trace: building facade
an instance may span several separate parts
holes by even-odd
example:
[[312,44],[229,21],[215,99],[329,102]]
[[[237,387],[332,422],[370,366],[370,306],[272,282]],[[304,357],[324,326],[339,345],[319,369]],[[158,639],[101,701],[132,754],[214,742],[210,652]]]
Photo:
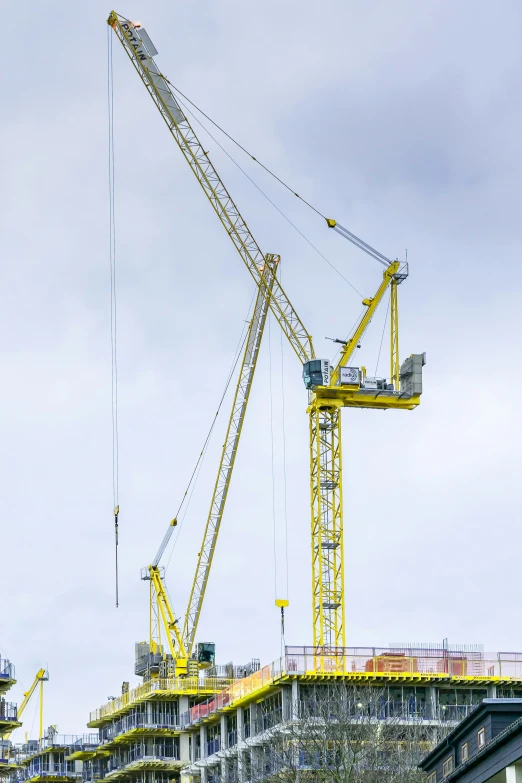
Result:
[[0,778],[6,778],[12,773],[15,767],[10,756],[10,750],[11,744],[9,738],[13,730],[22,725],[18,719],[18,709],[17,705],[6,698],[9,690],[16,682],[14,665],[9,660],[0,658]]
[[427,775],[427,783],[455,782],[468,783],[522,783],[522,699],[518,698],[486,699],[479,705],[440,743],[429,754],[420,765]]
[[29,741],[11,748],[11,757],[14,767],[10,777],[9,783],[36,783],[44,780],[48,783],[77,783],[82,780],[84,759],[91,757],[99,745],[99,739],[97,733],[87,734],[82,736],[70,735],[59,735],[54,727],[50,726],[42,739]]
[[362,689],[371,688],[379,705],[375,718],[384,722],[398,719],[404,725],[455,726],[487,697],[522,698],[522,655],[484,654],[480,649],[350,648],[330,650],[287,646],[283,658],[235,680],[215,677],[211,668],[205,676],[187,678],[150,678],[92,713],[88,727],[99,730],[99,744],[94,755],[85,763],[84,780],[89,781],[114,778],[129,783],[165,783],[179,777],[205,783],[248,783],[268,778],[274,772],[271,746],[274,735],[286,722],[299,720],[300,706],[314,698],[314,691],[323,684],[335,681],[350,682]]

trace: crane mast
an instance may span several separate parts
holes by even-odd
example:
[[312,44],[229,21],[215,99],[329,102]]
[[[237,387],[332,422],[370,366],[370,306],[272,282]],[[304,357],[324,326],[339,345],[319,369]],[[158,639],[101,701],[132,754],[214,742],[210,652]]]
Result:
[[[328,218],[327,225],[355,244],[386,267],[382,282],[373,298],[363,300],[366,310],[354,332],[343,348],[339,362],[332,373],[328,360],[316,359],[311,338],[279,282],[274,279],[269,306],[303,366],[303,377],[310,392],[308,411],[310,419],[310,478],[312,545],[312,606],[314,646],[318,648],[341,648],[345,645],[341,419],[341,407],[410,410],[420,404],[421,372],[425,355],[412,355],[405,370],[399,365],[398,334],[397,286],[407,275],[407,269],[396,261],[391,261],[334,221]],[[130,59],[217,215],[257,285],[264,286],[260,270],[263,266],[263,254],[181,108],[167,81],[153,60],[156,52],[144,30],[112,11],[108,20]],[[383,384],[381,379],[367,379],[364,368],[351,368],[346,366],[389,286],[391,298],[391,384]],[[197,621],[213,551],[212,546],[200,556],[182,636],[187,651],[192,648]],[[206,526],[213,537],[212,511]],[[408,379],[405,390],[401,388],[403,373]]]

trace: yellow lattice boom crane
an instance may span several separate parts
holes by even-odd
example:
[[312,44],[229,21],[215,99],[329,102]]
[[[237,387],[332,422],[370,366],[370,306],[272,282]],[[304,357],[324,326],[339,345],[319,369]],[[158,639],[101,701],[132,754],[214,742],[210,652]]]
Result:
[[143,655],[137,654],[136,674],[164,675],[173,674],[177,676],[197,674],[198,670],[214,664],[215,644],[206,642],[199,643],[195,651],[195,638],[218,536],[227,498],[255,372],[269,307],[270,296],[275,283],[279,255],[267,254],[259,270],[260,278],[252,316],[248,329],[237,383],[213,492],[184,621],[181,630],[170,602],[164,579],[164,572],[160,562],[177,524],[177,519],[172,520],[152,564],[142,570],[142,578],[150,582],[149,608],[150,612],[149,644]]
[[[327,220],[327,225],[368,253],[385,266],[382,281],[374,297],[363,300],[365,311],[353,334],[343,345],[340,359],[334,368],[328,360],[316,358],[311,337],[278,280],[274,279],[268,302],[269,307],[303,366],[303,379],[309,392],[311,524],[312,534],[312,605],[314,646],[334,651],[344,647],[346,638],[345,624],[341,428],[340,409],[344,407],[409,410],[419,405],[422,388],[422,367],[425,361],[424,354],[415,354],[399,365],[397,287],[407,276],[407,265],[387,259],[334,220]],[[112,11],[107,21],[114,31],[219,219],[257,285],[266,288],[262,273],[265,257],[178,102],[168,82],[153,60],[157,53],[145,29]],[[370,378],[364,368],[349,366],[350,360],[388,288],[391,300],[390,379]],[[186,652],[195,638],[191,632],[198,625],[190,617],[190,607],[200,608],[204,592],[197,586],[198,574],[191,594],[198,600],[191,602],[183,630],[178,634]],[[204,556],[202,563],[212,561]]]
[[[24,712],[37,688],[39,686],[39,738],[41,739],[43,735],[43,683],[49,680],[49,675],[48,671],[42,668],[37,672],[33,681],[28,691],[23,694],[24,697],[17,711],[17,716],[20,720]],[[4,735],[5,739],[8,739],[11,735],[12,731]]]

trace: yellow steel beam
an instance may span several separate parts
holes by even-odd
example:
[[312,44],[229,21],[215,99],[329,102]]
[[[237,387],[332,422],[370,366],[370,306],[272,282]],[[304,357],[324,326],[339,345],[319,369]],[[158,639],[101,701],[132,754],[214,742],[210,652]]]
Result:
[[[339,362],[333,372],[330,387],[317,389],[311,397],[310,412],[310,463],[311,467],[314,627],[314,643],[322,645],[344,645],[344,612],[342,522],[340,407],[363,407],[381,409],[411,409],[419,405],[419,398],[394,395],[355,388],[347,389],[337,386],[340,368],[347,364],[370,322],[386,290],[399,270],[399,261],[390,262],[381,255],[380,262],[388,265],[374,298],[364,300],[366,310],[354,333],[343,348]],[[251,232],[183,112],[169,83],[161,73],[140,37],[139,30],[132,22],[112,12],[107,20],[121,43],[223,226],[258,286],[263,286],[262,272],[264,257]],[[311,338],[279,283],[275,279],[269,304],[271,309],[301,362],[312,360],[315,355]],[[392,349],[395,381],[398,385],[398,337],[395,305],[392,315],[394,334]],[[191,649],[193,641],[186,625],[183,636],[186,646]],[[193,586],[194,594],[204,595],[200,589]],[[201,562],[211,562],[207,553]],[[189,611],[197,611],[197,601]],[[396,297],[396,286],[391,297]],[[327,221],[331,227],[336,221]]]
[[[240,212],[181,108],[168,82],[161,73],[140,37],[139,30],[131,21],[112,11],[107,20],[130,59],[205,194],[250,273],[258,285],[262,284],[260,271],[264,265],[264,256]],[[271,309],[301,362],[307,361],[315,356],[311,338],[279,282],[275,281],[270,302]]]
[[169,647],[170,653],[175,660],[187,660],[187,655],[184,643],[164,585],[158,567],[149,566],[149,573],[156,595],[158,608],[160,613]]
[[410,396],[405,394],[399,395],[384,391],[361,388],[333,387],[317,387],[311,395],[310,408],[318,408],[330,406],[368,408],[386,410],[390,409],[401,410],[414,410],[420,403],[420,395],[414,395]]
[[[43,710],[43,682],[48,680],[49,678],[48,672],[42,668],[37,672],[31,685],[27,692],[24,692],[24,697],[17,711],[17,716],[19,720],[22,716],[38,685],[40,686],[39,694],[40,696],[40,706],[39,710],[40,714],[40,740],[42,736]],[[11,732],[4,734],[4,738],[8,739],[13,731],[9,731]]]
[[188,604],[182,635],[188,656],[192,654],[196,633],[221,523],[227,498],[254,376],[272,293],[275,282],[279,256],[267,254],[249,329],[229,420],[206,524]]
[[391,382],[394,386],[395,390],[400,390],[400,375],[399,352],[399,335],[398,312],[398,297],[397,295],[398,283],[396,279],[392,279],[390,291],[390,376]]
[[312,553],[313,641],[314,647],[345,647],[343,541],[341,424],[339,407],[334,405],[327,408],[310,408],[310,468]]
[[334,385],[338,382],[340,368],[346,365],[350,359],[356,347],[362,338],[376,311],[388,286],[399,269],[399,261],[395,260],[385,270],[383,274],[383,279],[373,298],[364,299],[362,303],[367,308],[363,315],[352,336],[348,339],[341,352],[340,358],[336,367],[332,373],[331,384]]

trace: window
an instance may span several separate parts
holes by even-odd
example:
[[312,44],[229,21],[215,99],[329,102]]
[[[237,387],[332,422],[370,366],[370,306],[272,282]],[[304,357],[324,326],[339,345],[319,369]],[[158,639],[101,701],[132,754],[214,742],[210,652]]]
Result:
[[462,763],[468,760],[469,756],[469,746],[467,742],[461,746],[461,755],[460,759],[461,763]]
[[428,777],[426,783],[437,783],[436,772],[432,772]]
[[442,772],[444,777],[448,776],[453,770],[454,769],[453,756],[448,757],[443,763],[442,768]]
[[484,747],[486,743],[486,732],[485,727],[482,727],[478,732],[477,736],[477,740],[478,748],[480,749]]

